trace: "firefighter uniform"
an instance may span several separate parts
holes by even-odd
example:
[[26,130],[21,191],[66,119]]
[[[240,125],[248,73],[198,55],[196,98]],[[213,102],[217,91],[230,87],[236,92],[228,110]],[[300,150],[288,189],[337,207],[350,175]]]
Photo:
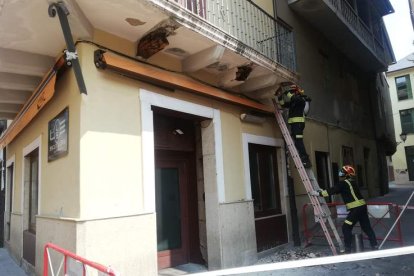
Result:
[[343,236],[344,236],[345,250],[347,253],[351,252],[352,238],[352,230],[355,224],[359,222],[362,229],[364,233],[368,236],[372,249],[377,249],[377,242],[375,234],[371,226],[368,215],[367,206],[365,201],[361,194],[359,189],[352,177],[346,176],[345,180],[339,182],[339,184],[331,188],[326,189],[319,192],[321,196],[327,197],[327,196],[335,194],[341,194],[343,200],[349,212],[342,226]]
[[305,126],[305,117],[304,110],[306,105],[306,101],[310,101],[310,99],[303,94],[303,90],[296,86],[297,85],[292,85],[290,89],[278,97],[278,101],[283,108],[289,108],[288,123],[290,126],[291,134],[301,159],[304,167],[310,167],[311,165],[310,161],[303,142],[303,133]]

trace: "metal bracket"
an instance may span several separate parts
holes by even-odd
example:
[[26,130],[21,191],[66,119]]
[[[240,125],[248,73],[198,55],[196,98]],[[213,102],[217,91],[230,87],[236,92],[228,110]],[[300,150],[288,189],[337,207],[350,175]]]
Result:
[[60,22],[65,41],[68,49],[64,51],[65,55],[66,64],[73,67],[78,86],[81,93],[87,94],[87,91],[80,65],[76,49],[71,32],[70,26],[67,17],[70,14],[63,1],[59,1],[50,4],[48,8],[48,13],[50,17],[55,17],[57,13]]
[[74,60],[78,59],[78,55],[76,51],[74,52],[69,52],[68,50],[64,50],[65,57],[66,63],[68,66],[72,66],[72,60]]

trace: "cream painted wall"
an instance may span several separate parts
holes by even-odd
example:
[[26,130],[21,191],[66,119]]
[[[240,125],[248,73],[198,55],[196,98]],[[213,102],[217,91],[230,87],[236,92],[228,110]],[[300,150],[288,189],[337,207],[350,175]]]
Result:
[[[60,76],[56,84],[56,91],[54,96],[51,100],[37,115],[32,121],[7,147],[7,156],[15,155],[14,172],[14,187],[13,210],[11,226],[11,237],[10,248],[12,253],[19,262],[22,257],[22,241],[23,231],[29,227],[22,222],[27,221],[28,209],[23,209],[23,166],[24,162],[23,149],[40,137],[40,147],[39,202],[38,218],[36,218],[38,229],[36,237],[36,269],[40,275],[42,268],[44,240],[58,243],[66,238],[66,235],[61,233],[61,239],[54,240],[53,232],[49,227],[43,232],[39,216],[47,216],[55,218],[68,217],[75,218],[79,217],[79,118],[80,114],[79,109],[80,94],[75,81],[73,73],[69,70]],[[47,162],[48,136],[48,122],[61,112],[65,107],[69,107],[69,137],[68,146],[69,150],[67,155],[51,162]]]
[[[396,72],[392,72],[387,74],[387,80],[389,85],[392,108],[393,121],[394,121],[395,134],[397,142],[401,142],[399,136],[402,131],[400,116],[399,111],[406,109],[414,108],[414,99],[410,99],[399,101],[397,95],[395,80],[396,77],[407,75],[410,75],[411,85],[414,93],[414,68],[410,68],[402,70]],[[410,146],[414,146],[414,134],[408,134],[405,143],[398,144],[396,153],[392,157],[392,163],[394,168],[395,180],[398,183],[403,183],[409,181],[407,169],[407,164],[405,151],[405,147]]]
[[222,122],[223,148],[223,154],[224,176],[226,197],[226,201],[228,202],[245,199],[243,171],[243,159],[241,137],[241,124],[237,112],[231,113],[222,112],[221,115]]
[[82,59],[82,68],[88,91],[88,95],[83,97],[81,103],[80,146],[81,157],[80,155],[81,217],[87,219],[130,215],[142,212],[143,207],[142,200],[142,166],[141,153],[141,140],[140,115],[138,93],[138,85],[130,79],[117,75],[99,71],[94,65],[93,58],[93,52],[96,48],[87,44],[78,44],[78,51]]
[[[378,178],[376,145],[374,141],[357,136],[354,134],[342,129],[331,126],[324,125],[316,121],[308,119],[306,123],[304,134],[304,143],[307,151],[310,156],[313,166],[312,168],[316,176],[316,170],[315,151],[320,151],[329,153],[329,158],[332,163],[336,163],[340,166],[346,164],[342,164],[342,146],[352,147],[355,165],[364,165],[363,149],[367,148],[370,150],[368,174],[366,178],[368,182],[363,188],[368,190],[370,196],[378,195]],[[295,191],[297,195],[302,195],[306,194],[306,190],[300,181],[299,175],[295,169],[293,173],[295,184]],[[332,172],[332,174],[337,174],[337,172]]]
[[[41,209],[39,210],[39,214],[59,217],[79,217],[79,211],[79,141],[79,105],[80,95],[72,73],[66,73],[57,81],[55,96],[22,132],[7,146],[7,156],[15,155],[15,174],[13,211],[22,213],[22,196],[23,192],[22,187],[23,154],[22,150],[33,141],[41,135],[41,149],[40,172],[40,193],[39,197]],[[69,150],[67,155],[50,163],[47,160],[48,122],[61,112],[67,105],[69,108]]]

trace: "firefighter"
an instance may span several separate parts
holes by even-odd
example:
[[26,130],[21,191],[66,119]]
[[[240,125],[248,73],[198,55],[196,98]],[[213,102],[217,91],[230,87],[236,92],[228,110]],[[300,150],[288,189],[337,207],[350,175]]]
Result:
[[281,90],[277,92],[279,104],[284,108],[289,108],[288,123],[290,126],[291,135],[294,141],[297,150],[300,157],[305,168],[311,168],[311,163],[303,142],[303,133],[305,126],[305,116],[309,108],[309,102],[312,100],[304,94],[304,90],[297,85],[293,84],[285,85],[282,84]]
[[362,196],[359,189],[354,180],[355,175],[355,171],[353,167],[349,165],[344,165],[339,172],[341,179],[338,185],[335,186],[326,190],[312,191],[310,194],[314,196],[320,196],[327,197],[327,196],[340,193],[348,211],[349,212],[342,226],[342,230],[344,238],[345,249],[345,253],[351,253],[352,235],[352,230],[355,224],[359,222],[362,229],[369,239],[371,247],[374,250],[378,249],[376,237],[369,220],[366,202]]

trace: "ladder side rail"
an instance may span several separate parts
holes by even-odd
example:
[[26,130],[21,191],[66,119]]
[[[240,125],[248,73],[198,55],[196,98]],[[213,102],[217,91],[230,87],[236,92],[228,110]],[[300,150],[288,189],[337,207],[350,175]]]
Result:
[[[274,111],[275,116],[285,140],[292,158],[299,173],[301,179],[307,191],[312,205],[314,209],[315,215],[318,219],[328,242],[334,255],[338,255],[336,249],[330,234],[324,220],[325,217],[330,217],[330,212],[326,214],[323,210],[319,200],[315,197],[309,195],[309,192],[313,190],[313,187],[311,182],[300,159],[299,155],[288,130],[286,124],[275,100],[273,98],[272,100],[274,107]],[[339,236],[340,235],[334,235]]]

